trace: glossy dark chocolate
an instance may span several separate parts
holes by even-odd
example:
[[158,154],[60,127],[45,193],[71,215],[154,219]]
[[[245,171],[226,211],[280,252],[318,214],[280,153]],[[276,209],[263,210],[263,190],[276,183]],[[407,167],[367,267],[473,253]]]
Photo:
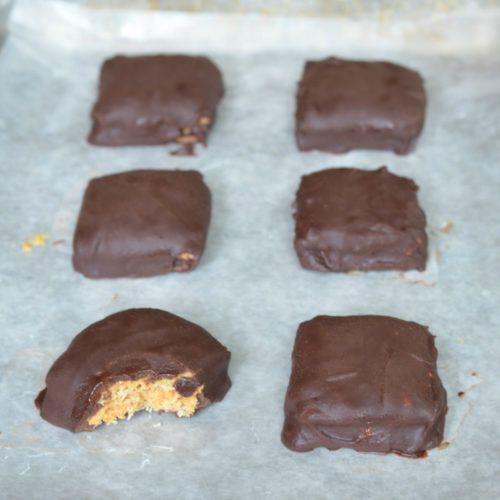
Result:
[[331,57],[320,61],[308,61],[305,65],[304,72],[298,88],[296,115],[296,139],[299,150],[319,150],[336,153],[343,153],[353,149],[377,149],[392,150],[399,154],[407,154],[412,147],[423,126],[425,115],[426,97],[422,79],[417,72],[395,64],[384,62],[351,61]]
[[301,324],[298,330],[292,357],[292,371],[285,404],[285,420],[281,440],[291,450],[303,452],[319,447],[331,449],[351,448],[357,451],[387,453],[391,452],[411,457],[421,457],[425,451],[441,444],[447,408],[446,394],[438,375],[436,366],[437,352],[434,345],[434,338],[426,328],[416,323],[385,316],[352,316],[342,317],[319,316]]
[[91,144],[107,146],[144,145],[157,145],[175,142],[184,146],[192,146],[197,142],[205,143],[208,131],[214,122],[217,105],[224,92],[222,76],[218,68],[207,57],[200,57],[177,55],[152,55],[148,56],[117,56],[105,61],[101,69],[98,99],[92,110],[93,125],[88,139]]
[[207,236],[211,211],[211,194],[198,171],[136,170],[92,179],[86,190],[73,241],[73,263],[75,270],[90,278],[143,277],[177,271],[189,271],[196,265],[202,254]]
[[68,348],[53,364],[46,377],[46,387],[38,397],[36,403],[43,418],[53,424],[75,432],[94,430],[88,423],[88,418],[96,411],[101,390],[112,382],[138,379],[143,377],[172,378],[187,371],[194,373],[193,378],[177,382],[176,389],[179,394],[188,396],[193,393],[194,387],[204,385],[197,410],[223,398],[231,384],[227,372],[230,354],[226,348],[200,326],[167,312],[155,309],[130,309],[112,315],[88,327],[75,337]]
[[319,171],[303,177],[296,197],[295,210],[295,247],[302,267],[318,271],[346,272],[356,270],[396,270],[425,269],[427,254],[426,218],[417,201],[417,185],[410,179],[392,174],[384,167],[374,171],[351,168],[336,168]]

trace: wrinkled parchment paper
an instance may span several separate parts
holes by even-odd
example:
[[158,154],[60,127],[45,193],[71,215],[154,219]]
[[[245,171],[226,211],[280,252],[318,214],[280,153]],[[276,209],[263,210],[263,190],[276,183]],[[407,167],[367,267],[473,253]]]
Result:
[[[499,11],[432,17],[421,23],[306,19],[97,10],[50,1],[20,0],[12,13],[9,36],[0,53],[0,256],[0,497],[13,498],[349,499],[364,498],[444,499],[494,498],[500,496],[499,376],[500,176],[500,118]],[[290,369],[290,356],[297,324],[318,314],[346,315],[370,313],[387,314],[426,324],[437,337],[440,375],[448,392],[449,406],[445,437],[450,446],[431,451],[427,459],[416,460],[351,452],[319,450],[305,454],[290,453],[281,443],[282,407]],[[83,327],[107,315],[129,307],[164,308],[204,326],[233,352],[230,374],[234,385],[225,398],[190,420],[147,413],[91,433],[73,434],[42,421],[33,404],[49,366]],[[92,281],[71,270],[71,240],[84,188],[89,178],[133,168],[176,168],[199,168],[213,193],[213,217],[205,255],[195,272],[153,278]],[[427,215],[432,254],[426,273],[317,274],[300,268],[292,247],[293,229],[291,206],[301,175],[332,166],[375,168],[384,164],[397,174],[410,176],[420,185],[419,199]],[[96,148],[85,143],[100,62],[115,53],[177,52],[206,54],[213,58],[223,71],[227,89],[207,148],[191,159],[170,156],[164,147]],[[388,59],[417,68],[425,77],[429,100],[426,126],[414,153],[403,158],[388,152],[359,151],[340,156],[297,152],[293,139],[294,92],[305,60],[334,55],[357,58]]]

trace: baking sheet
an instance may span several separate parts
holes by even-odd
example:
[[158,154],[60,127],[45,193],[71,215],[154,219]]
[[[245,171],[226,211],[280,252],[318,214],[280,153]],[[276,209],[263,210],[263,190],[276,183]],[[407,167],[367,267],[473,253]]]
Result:
[[[493,498],[500,495],[498,421],[500,410],[498,374],[500,204],[499,198],[500,68],[498,63],[500,11],[433,17],[420,24],[268,17],[94,10],[57,2],[20,0],[13,13],[9,37],[0,52],[0,252],[0,324],[3,340],[0,355],[0,496],[8,498],[125,498],[240,499],[471,498]],[[421,460],[357,453],[347,450],[294,454],[281,445],[282,407],[290,369],[290,356],[297,324],[318,314],[366,314],[387,314],[426,324],[437,337],[438,367],[450,401],[444,440],[450,443]],[[233,352],[230,374],[234,385],[225,398],[190,420],[147,413],[92,433],[74,434],[52,426],[39,418],[33,404],[49,366],[81,329],[104,316],[129,307],[159,307],[203,325]],[[213,193],[213,217],[205,255],[195,272],[144,279],[91,281],[71,270],[71,239],[84,188],[91,177],[134,168],[176,168],[199,168]],[[432,266],[424,273],[319,274],[302,270],[293,251],[291,205],[301,175],[330,166],[355,166],[373,169],[384,164],[397,174],[413,177],[420,186],[419,199],[428,217]],[[207,147],[192,158],[171,157],[163,147],[107,149],[85,143],[100,61],[118,52],[135,53],[164,52],[203,53],[213,58],[224,72],[227,90]],[[305,59],[333,55],[393,60],[417,68],[425,77],[429,100],[426,127],[414,153],[403,158],[387,152],[360,151],[338,156],[320,153],[298,153],[293,141],[294,91]],[[49,236],[45,245],[35,246],[37,233]]]

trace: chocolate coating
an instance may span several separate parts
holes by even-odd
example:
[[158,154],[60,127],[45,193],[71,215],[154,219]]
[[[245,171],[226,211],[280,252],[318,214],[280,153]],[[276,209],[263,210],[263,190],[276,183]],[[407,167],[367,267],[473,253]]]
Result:
[[381,149],[392,150],[399,154],[405,154],[409,152],[422,129],[425,116],[426,97],[422,79],[417,72],[395,64],[384,62],[351,61],[332,57],[319,61],[308,61],[305,65],[303,75],[298,87],[296,117],[296,139],[299,150],[319,150],[336,153],[343,153],[353,149]]
[[217,105],[224,92],[222,76],[218,68],[208,58],[178,55],[151,55],[131,57],[116,56],[104,62],[101,69],[98,99],[92,110],[93,125],[88,140],[91,144],[107,146],[142,145],[156,145],[174,142],[189,146],[197,142],[205,143],[207,133],[215,119]]
[[420,457],[427,450],[441,444],[447,408],[446,392],[441,383],[436,368],[437,352],[434,345],[434,338],[426,328],[416,323],[385,316],[352,316],[342,317],[318,316],[299,325],[292,358],[292,371],[285,404],[285,420],[281,440],[291,450],[305,452],[321,446],[329,449],[350,448],[357,451],[387,453],[391,452],[411,457]]
[[209,226],[211,210],[211,194],[198,171],[186,171],[136,170],[92,179],[86,189],[73,240],[73,263],[75,270],[90,278],[143,277],[177,271],[188,271],[195,267],[203,252]]
[[[75,432],[94,430],[87,423],[87,419],[95,410],[101,388],[111,381],[135,379],[148,375],[159,377],[174,377],[186,371],[192,372],[198,385],[204,384],[202,406],[223,399],[231,384],[227,371],[231,353],[204,329],[197,325],[167,312],[155,309],[130,309],[112,315],[89,326],[76,336],[68,348],[53,364],[46,377],[46,388],[39,395],[36,402],[42,418],[53,424]],[[184,382],[180,393],[185,396],[193,392]]]
[[303,177],[296,197],[295,210],[295,248],[302,266],[317,271],[346,272],[356,270],[394,270],[425,269],[427,254],[426,218],[418,203],[416,194],[418,187],[412,180],[391,174],[385,166],[374,171],[368,171],[352,168],[336,168],[319,171]]

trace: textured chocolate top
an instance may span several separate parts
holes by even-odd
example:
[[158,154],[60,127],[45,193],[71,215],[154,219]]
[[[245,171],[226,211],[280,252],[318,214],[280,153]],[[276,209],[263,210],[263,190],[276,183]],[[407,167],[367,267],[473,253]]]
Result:
[[[86,190],[73,241],[73,263],[76,270],[91,278],[118,277],[125,276],[134,277],[147,276],[191,269],[198,261],[203,251],[208,231],[211,211],[211,194],[200,173],[195,171],[136,170],[92,179]],[[182,263],[178,256],[188,253],[191,257],[186,263]]]
[[155,309],[130,309],[112,315],[88,327],[75,337],[68,348],[53,364],[46,377],[46,389],[40,393],[37,402],[42,417],[53,424],[74,431],[91,430],[85,420],[94,412],[100,385],[113,380],[135,379],[147,375],[173,377],[185,371],[193,372],[198,385],[204,384],[203,396],[210,402],[221,400],[231,385],[227,372],[230,354],[226,348],[200,326],[167,312]]
[[[162,144],[176,141],[180,135],[193,135],[198,142],[204,142],[206,134],[215,118],[216,106],[224,92],[222,76],[218,68],[206,57],[175,55],[117,56],[105,61],[101,69],[98,99],[92,111],[93,126],[88,139],[91,144],[108,146]],[[183,129],[192,129],[188,133]]]
[[319,171],[303,177],[296,198],[296,211],[295,246],[303,267],[316,270],[344,272],[353,270],[414,269],[424,269],[427,255],[427,238],[425,232],[426,218],[417,201],[417,185],[410,179],[391,174],[385,166],[374,171],[369,171],[352,168],[336,168]]
[[296,136],[299,149],[304,150],[316,149],[340,153],[353,149],[391,149],[399,153],[408,153],[415,138],[419,135],[424,123],[426,98],[422,79],[417,72],[392,63],[384,62],[350,61],[331,57],[320,61],[308,61],[305,66],[303,76],[298,88],[296,118]]
[[307,451],[317,447],[337,448],[346,447],[361,451],[394,452],[409,456],[419,456],[424,451],[441,443],[446,409],[446,393],[437,374],[436,364],[437,352],[434,346],[434,337],[421,325],[386,316],[354,316],[340,317],[318,316],[299,326],[294,348],[292,372],[285,405],[285,422],[282,438],[285,445],[295,451]]

